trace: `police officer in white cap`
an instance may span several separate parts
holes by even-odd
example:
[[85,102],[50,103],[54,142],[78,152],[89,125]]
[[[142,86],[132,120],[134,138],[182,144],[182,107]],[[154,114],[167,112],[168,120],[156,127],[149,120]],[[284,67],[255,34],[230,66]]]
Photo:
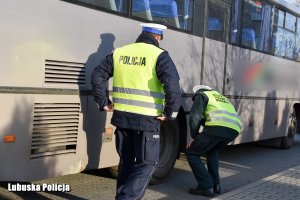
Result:
[[[194,101],[190,113],[189,126],[190,124],[190,132],[192,140],[187,147],[186,154],[187,158],[198,184],[196,188],[192,188],[188,191],[194,195],[200,195],[212,197],[215,194],[221,194],[220,184],[218,159],[218,151],[237,137],[241,129],[241,122],[239,117],[233,106],[228,100],[228,99],[210,87],[205,85],[198,85],[193,88],[194,95],[193,99]],[[207,156],[207,170],[200,158],[200,156]],[[199,133],[200,125],[204,126],[203,131]]]
[[[159,163],[160,139],[159,135],[161,121],[175,119],[181,105],[181,99],[179,81],[179,76],[175,66],[167,51],[159,48],[159,43],[163,38],[163,31],[168,27],[158,24],[147,23],[141,24],[142,32],[134,43],[118,48],[111,54],[106,57],[94,70],[92,74],[92,86],[94,98],[98,106],[101,111],[113,112],[113,116],[111,122],[116,128],[115,132],[116,138],[116,148],[120,158],[118,171],[116,199],[141,199],[149,182]],[[113,85],[112,102],[109,98],[107,85],[109,77],[113,77]]]

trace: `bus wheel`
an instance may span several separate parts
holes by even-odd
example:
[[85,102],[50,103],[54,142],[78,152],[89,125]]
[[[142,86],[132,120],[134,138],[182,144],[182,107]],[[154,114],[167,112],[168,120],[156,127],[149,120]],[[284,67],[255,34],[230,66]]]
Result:
[[157,169],[154,173],[150,182],[153,185],[161,183],[162,181],[168,177],[171,172],[173,168],[178,155],[179,145],[179,130],[176,119],[173,121],[166,121],[162,123],[160,133],[160,158],[159,165]]
[[288,132],[287,136],[282,137],[281,139],[281,143],[280,148],[283,149],[288,149],[292,146],[294,141],[294,137],[296,133],[297,129],[297,124],[296,115],[294,111],[289,119],[289,123]]

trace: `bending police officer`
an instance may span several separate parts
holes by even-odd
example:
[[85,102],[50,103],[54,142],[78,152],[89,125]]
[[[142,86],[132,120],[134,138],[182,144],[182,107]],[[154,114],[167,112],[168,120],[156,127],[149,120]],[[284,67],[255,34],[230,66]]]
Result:
[[[111,122],[116,128],[115,132],[116,138],[116,148],[120,158],[118,170],[117,186],[116,191],[116,199],[141,199],[150,180],[152,175],[156,169],[159,161],[160,141],[159,135],[160,129],[160,122],[169,119],[175,119],[181,104],[179,77],[177,70],[167,51],[159,48],[159,43],[163,38],[163,32],[167,27],[157,24],[146,23],[142,25],[142,32],[134,43],[118,48],[111,54],[106,57],[94,70],[92,74],[92,86],[94,98],[98,105],[101,111],[113,112]],[[110,101],[107,90],[108,79],[113,76],[113,102]]]
[[[219,162],[218,151],[236,138],[240,132],[241,128],[241,122],[239,117],[232,104],[228,100],[228,99],[211,88],[204,85],[198,85],[193,88],[194,95],[193,99],[194,101],[190,113],[189,126],[190,124],[190,132],[192,140],[187,147],[186,154],[189,164],[198,183],[197,188],[191,188],[188,192],[194,195],[200,195],[212,197],[216,193],[221,194],[219,172]],[[201,160],[199,156],[207,156],[207,169]],[[203,131],[199,133],[200,125],[204,126]]]

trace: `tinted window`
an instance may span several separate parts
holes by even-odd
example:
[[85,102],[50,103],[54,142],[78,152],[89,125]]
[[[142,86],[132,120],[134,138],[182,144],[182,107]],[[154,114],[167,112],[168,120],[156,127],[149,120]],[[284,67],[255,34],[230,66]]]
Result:
[[97,9],[104,9],[120,13],[125,14],[127,14],[127,8],[128,0],[63,0],[65,1],[78,4],[84,6]]
[[262,1],[244,0],[244,9],[242,31],[242,36],[241,41],[242,45],[250,48],[260,50],[268,53],[270,48],[269,43],[271,36],[271,25],[272,7],[269,3]]
[[228,9],[228,7],[223,2],[215,0],[210,0],[208,6],[208,15],[206,23],[206,37],[216,40],[221,41],[225,41],[226,29],[226,17]]
[[205,1],[204,0],[194,1],[194,10],[197,12],[194,12],[193,27],[193,34],[197,36],[203,36],[204,18]]
[[240,18],[241,12],[241,4],[242,0],[234,0],[232,4],[231,19],[231,33],[230,42],[234,44],[238,44],[239,42],[240,31],[241,17]]
[[190,31],[192,28],[193,4],[194,0],[163,0],[165,1],[159,0],[132,0],[132,16],[144,19],[150,21],[152,21],[170,26],[176,28]]

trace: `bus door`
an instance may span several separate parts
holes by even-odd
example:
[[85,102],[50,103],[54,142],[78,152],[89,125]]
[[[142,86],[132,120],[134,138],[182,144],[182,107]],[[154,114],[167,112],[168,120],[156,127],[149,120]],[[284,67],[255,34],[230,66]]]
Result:
[[202,68],[201,79],[202,77],[202,83],[210,86],[222,92],[224,83],[224,71],[226,63],[226,57],[228,37],[229,28],[230,6],[230,1],[218,0],[209,0],[206,11],[205,24],[205,31],[204,54],[204,58]]

